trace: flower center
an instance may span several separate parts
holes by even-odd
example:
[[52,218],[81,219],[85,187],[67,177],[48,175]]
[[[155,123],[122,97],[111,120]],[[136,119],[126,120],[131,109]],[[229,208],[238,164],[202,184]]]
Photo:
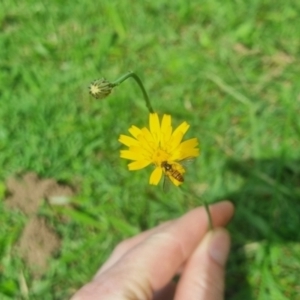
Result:
[[168,161],[168,159],[170,156],[169,154],[160,148],[158,148],[157,150],[156,148],[156,152],[155,150],[153,154],[152,160],[155,165],[160,167],[162,162],[164,161]]

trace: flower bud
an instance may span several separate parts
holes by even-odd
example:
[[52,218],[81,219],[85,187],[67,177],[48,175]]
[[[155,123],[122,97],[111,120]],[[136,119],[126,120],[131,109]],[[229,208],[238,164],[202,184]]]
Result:
[[102,99],[108,96],[111,92],[114,86],[114,85],[109,82],[104,78],[100,78],[102,79],[96,80],[90,84],[89,89],[90,94],[95,98],[98,99]]

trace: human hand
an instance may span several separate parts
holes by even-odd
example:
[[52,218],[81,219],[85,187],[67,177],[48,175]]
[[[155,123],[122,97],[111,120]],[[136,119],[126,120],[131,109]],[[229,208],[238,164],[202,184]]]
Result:
[[[208,226],[207,216],[204,206],[194,209],[177,219],[169,221],[122,242],[117,246],[110,257],[99,270],[92,281],[84,286],[70,300],[94,300],[98,299],[111,300],[142,300],[146,299],[165,300],[170,299],[183,300],[218,300],[223,299],[224,285],[224,267],[228,256],[230,245],[230,238],[228,232],[223,228],[217,228],[212,231],[207,232]],[[209,206],[214,226],[218,227],[226,225],[232,217],[234,210],[233,206],[228,200]],[[172,281],[173,276],[180,274],[180,278],[177,284]]]

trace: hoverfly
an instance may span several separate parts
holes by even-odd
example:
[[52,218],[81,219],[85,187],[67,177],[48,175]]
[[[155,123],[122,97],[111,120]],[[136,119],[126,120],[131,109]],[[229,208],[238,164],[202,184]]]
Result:
[[184,181],[184,177],[183,175],[185,171],[181,165],[185,165],[193,161],[193,160],[194,159],[189,157],[179,162],[169,163],[168,161],[164,161],[160,164],[164,172],[165,177],[164,175],[163,189],[166,193],[170,185],[170,182],[173,182],[175,180],[181,183],[185,182]]
[[175,169],[173,165],[168,163],[167,161],[163,161],[161,164],[161,166],[164,170],[165,171],[165,175],[173,177],[175,179],[180,182],[184,182],[184,178],[182,173]]

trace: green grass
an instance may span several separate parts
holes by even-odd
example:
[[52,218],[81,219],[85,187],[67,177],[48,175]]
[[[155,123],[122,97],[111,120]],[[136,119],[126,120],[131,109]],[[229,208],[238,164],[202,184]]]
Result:
[[[5,181],[12,175],[34,171],[44,178],[52,178],[79,187],[72,208],[41,207],[40,214],[46,217],[62,239],[62,247],[57,256],[51,260],[48,272],[40,279],[33,278],[25,264],[14,254],[13,248],[26,221],[26,217],[17,212],[9,211],[1,200],[0,253],[0,299],[26,299],[27,293],[21,290],[20,275],[24,277],[29,289],[28,299],[66,299],[79,287],[89,280],[119,241],[164,220],[176,217],[207,200],[212,203],[226,198],[235,202],[236,214],[229,228],[232,235],[233,248],[228,265],[226,296],[230,299],[296,299],[300,294],[300,217],[300,129],[299,22],[300,2],[279,0],[233,1],[125,1],[18,1],[2,0],[0,14],[0,197],[5,199]],[[202,154],[187,174],[185,187],[163,194],[161,187],[148,186],[149,169],[137,173],[127,171],[126,162],[119,159],[119,151],[122,147],[117,140],[133,123],[142,127],[147,121],[147,111],[140,92],[134,82],[126,81],[105,101],[96,101],[87,94],[90,81],[104,76],[109,80],[113,80],[132,69],[142,78],[156,112],[172,114],[174,123],[178,124],[185,120],[191,124],[188,136],[200,138]]]

